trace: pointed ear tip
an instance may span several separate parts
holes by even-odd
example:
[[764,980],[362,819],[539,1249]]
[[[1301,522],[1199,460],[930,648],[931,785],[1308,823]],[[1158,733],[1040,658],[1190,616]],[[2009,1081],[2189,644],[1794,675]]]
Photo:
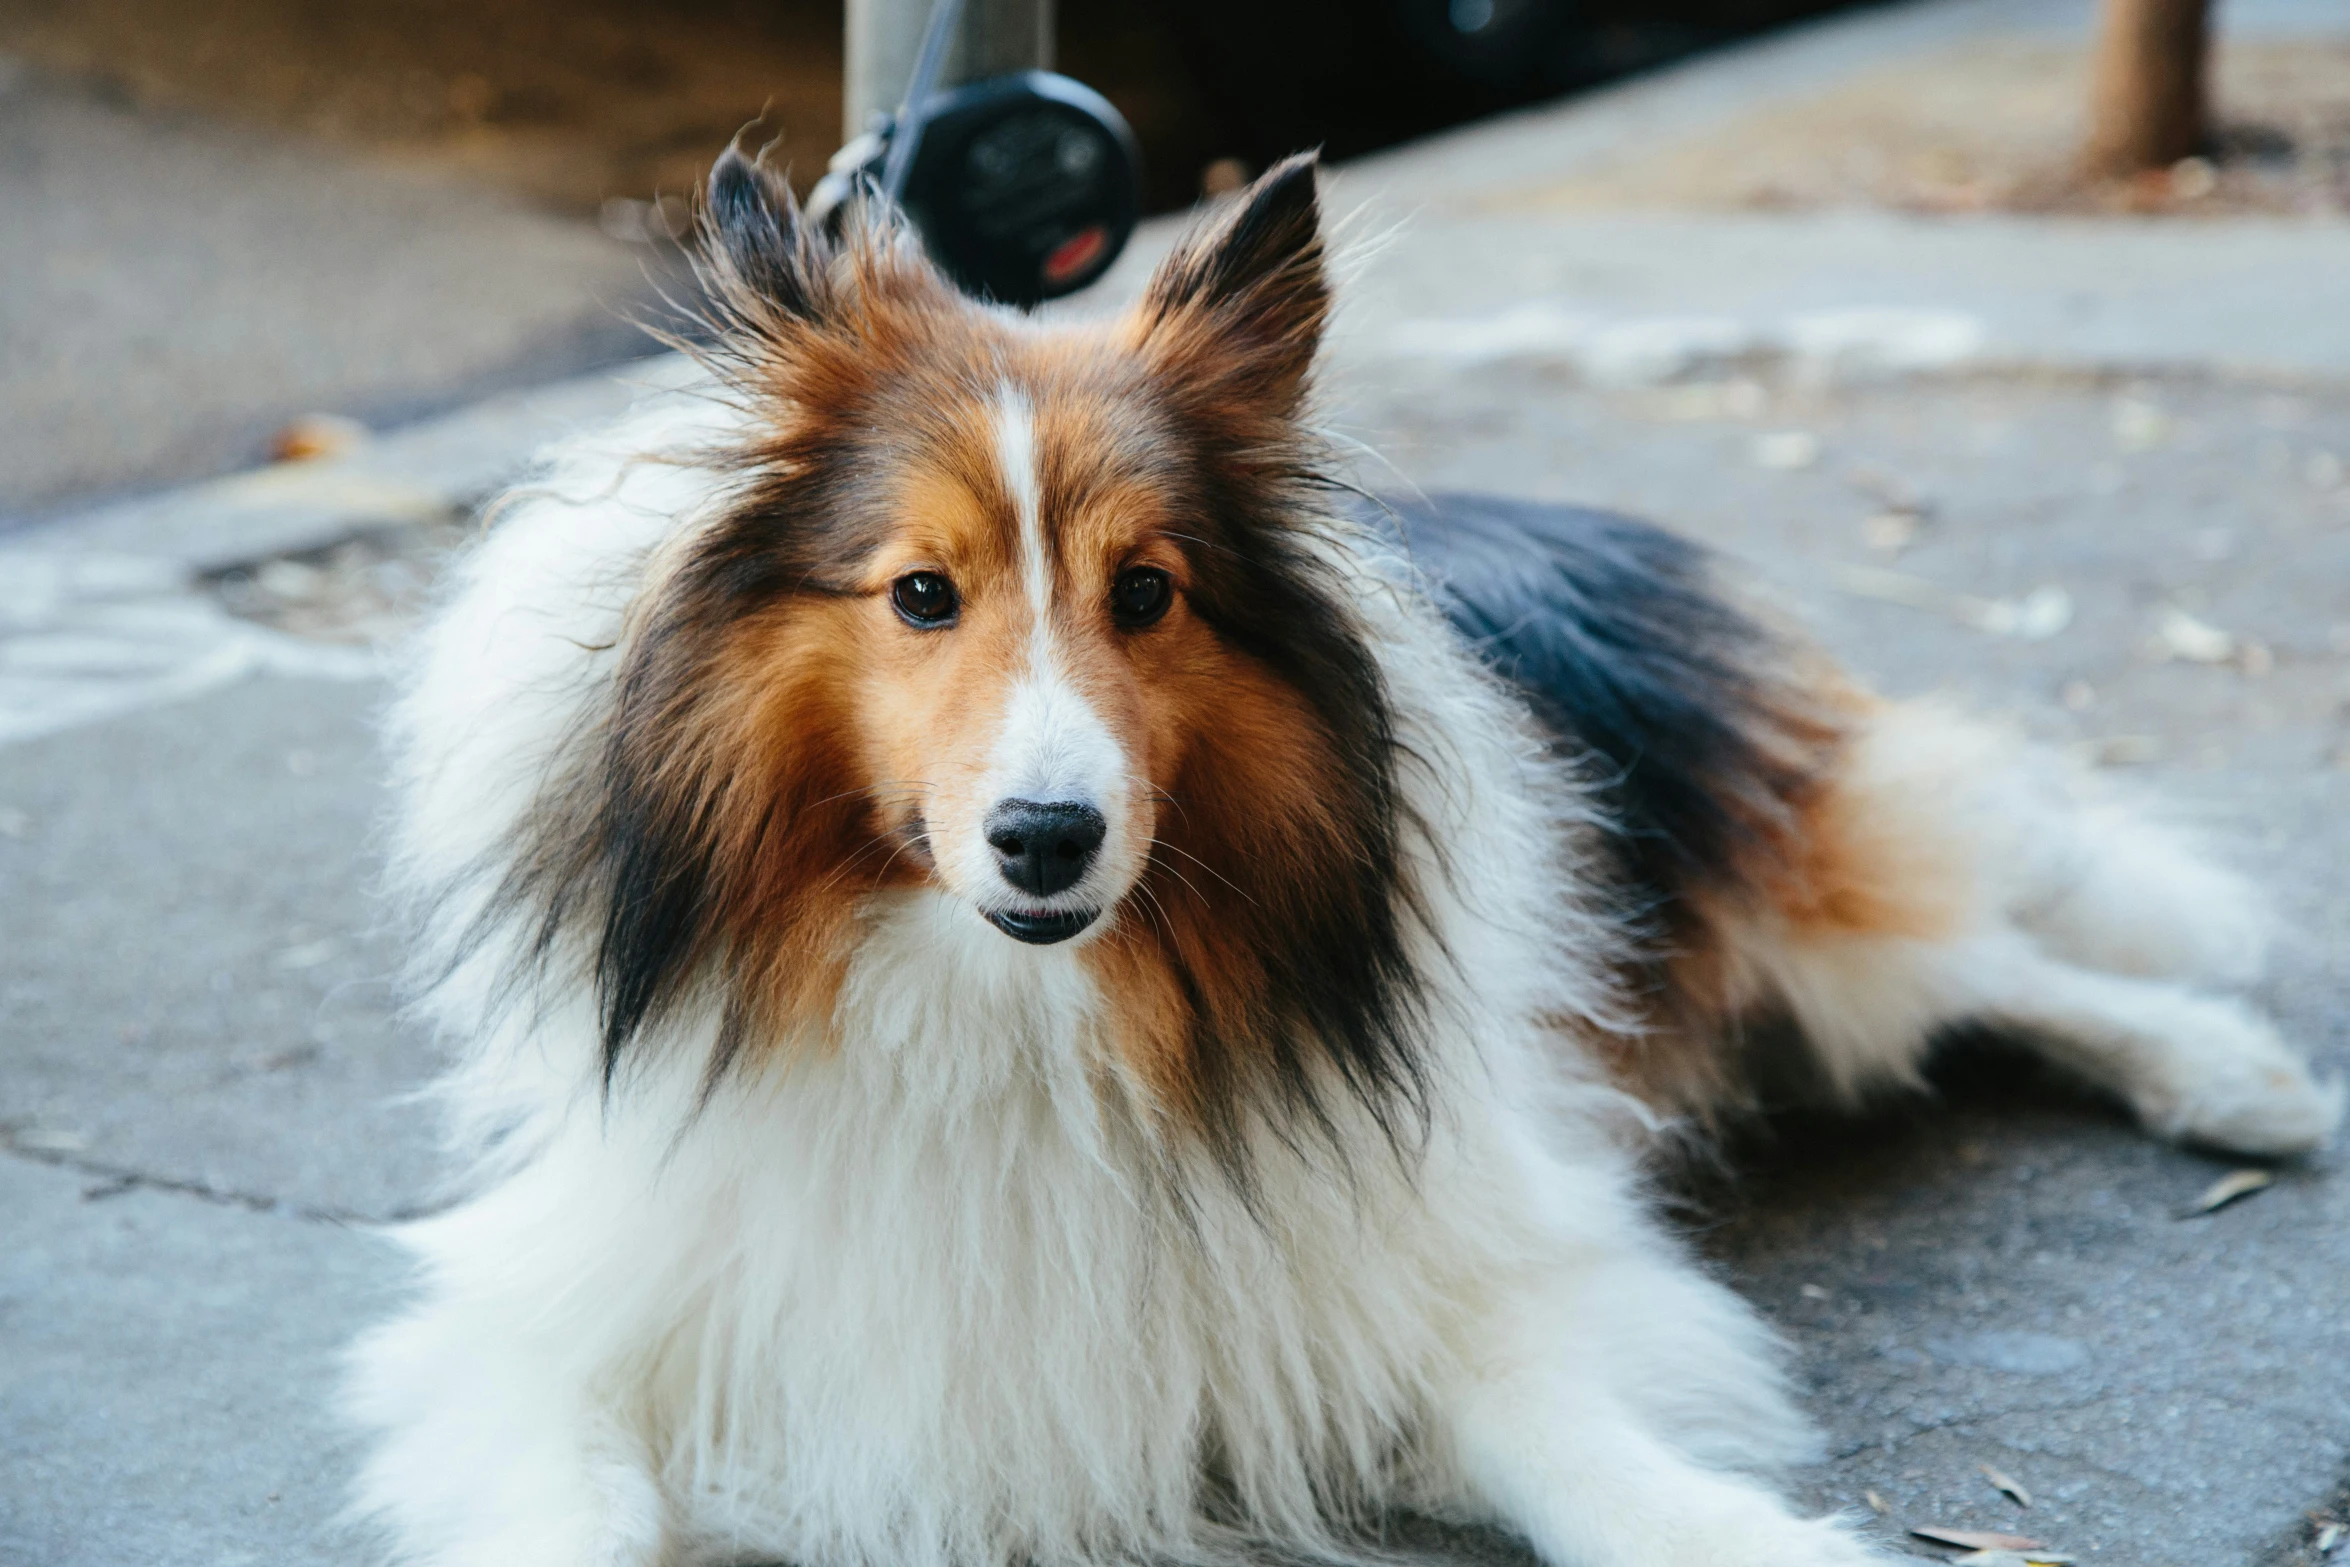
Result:
[[772,206],[777,204],[772,189],[774,178],[757,158],[747,154],[736,144],[727,147],[712,164],[706,184],[706,192],[711,205],[729,207]]
[[1319,214],[1319,151],[1307,151],[1291,155],[1267,170],[1250,194],[1249,205],[1266,214],[1286,210],[1298,216]]
[[1320,168],[1320,153],[1318,149],[1310,149],[1289,156],[1274,165],[1264,177],[1264,184],[1294,189],[1301,186],[1309,190],[1317,187]]
[[748,172],[738,155],[730,149],[718,158],[711,167],[704,185],[705,205],[711,209],[720,210],[733,206],[739,201],[748,180]]

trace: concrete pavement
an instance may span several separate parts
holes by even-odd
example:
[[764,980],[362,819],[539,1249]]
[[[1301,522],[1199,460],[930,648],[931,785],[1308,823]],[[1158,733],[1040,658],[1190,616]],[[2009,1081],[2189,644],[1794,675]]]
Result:
[[[1771,382],[1744,412],[1692,417],[1688,388],[1580,388],[1536,367],[1418,375],[1363,398],[1356,417],[1415,482],[1576,497],[1664,516],[1749,560],[1852,665],[1893,692],[1951,691],[2109,763],[2116,786],[2156,794],[2279,892],[2291,931],[2265,999],[2333,1071],[2350,1065],[2350,890],[2343,883],[2350,630],[2350,494],[2310,484],[2305,455],[2350,444],[2350,388],[2293,397],[2207,379],[2130,387],[1997,376],[1815,390]],[[1793,1338],[1834,1458],[1812,1481],[1822,1502],[1863,1507],[1874,1490],[1897,1523],[2013,1528],[2094,1561],[2140,1564],[2268,1561],[2344,1478],[2350,1440],[2350,1195],[2334,1158],[2208,1220],[2171,1216],[2229,1165],[2155,1144],[2035,1072],[2017,1089],[1958,1059],[1946,1097],[1866,1123],[1797,1119],[1758,1142],[1741,1180],[1702,1193],[1694,1217],[1706,1247]],[[2070,608],[2063,628],[2036,640],[1983,631],[1966,608],[2055,590]],[[2166,612],[2184,607],[2238,641],[2233,663],[2158,657]],[[2159,445],[2131,450],[2116,411],[2160,405],[2171,432]],[[2023,1481],[2035,1498],[2029,1513],[2003,1501],[1979,1472],[1986,1463]],[[1818,456],[1795,470],[1756,461],[1799,433]],[[1899,553],[1872,546],[1887,517],[1925,517]],[[1887,577],[1935,590],[1888,603]]]
[[659,252],[613,242],[591,224],[548,216],[496,195],[321,144],[290,143],[188,116],[146,111],[0,60],[0,365],[0,528],[77,498],[183,481],[259,462],[270,434],[291,417],[319,410],[389,425],[475,397],[647,353],[651,346],[626,317],[653,311]]
[[[1642,510],[1743,556],[1847,659],[1890,691],[1954,690],[2158,793],[2277,889],[2291,931],[2265,999],[2334,1071],[2350,1067],[2350,719],[2350,311],[2335,309],[2341,226],[2127,224],[1511,212],[1529,176],[1677,114],[1735,113],[2021,21],[2018,6],[1963,0],[1869,16],[1345,170],[1337,191],[1407,225],[1365,262],[1342,326],[1332,396],[1340,430],[1386,454],[1369,480],[1552,495]],[[360,1553],[331,1523],[347,1458],[323,1407],[334,1348],[391,1287],[383,1253],[356,1225],[433,1200],[423,1114],[395,1097],[430,1069],[390,1007],[391,946],[368,894],[373,682],[364,669],[288,657],[0,747],[0,1171],[0,1336],[0,1564],[338,1562]],[[1690,1192],[1689,1222],[1708,1255],[1788,1333],[1830,1457],[1800,1479],[1819,1504],[1867,1510],[1890,1542],[1914,1524],[2017,1530],[2092,1562],[2151,1567],[2308,1562],[2307,1510],[2341,1506],[2350,1460],[2350,1191],[2336,1154],[2204,1219],[2171,1214],[2230,1165],[2145,1142],[2095,1100],[1960,1053],[1938,1099],[1861,1121],[1787,1119],[1742,1152],[1739,1177]],[[353,466],[281,471],[16,534],[9,560],[146,562],[162,599],[228,616],[206,575],[375,526],[423,537],[544,427],[508,406]],[[104,684],[119,617],[54,596],[0,623],[0,675]],[[583,385],[531,406],[558,424],[615,395]],[[1502,1541],[1430,1539],[1460,1558],[1515,1559]],[[1998,1494],[1981,1465],[2023,1483],[2029,1510]],[[2262,26],[2324,26],[2270,0]]]
[[0,1222],[0,1563],[18,1567],[345,1562],[356,1553],[332,1532],[348,1454],[328,1411],[334,1356],[351,1329],[388,1299],[395,1272],[382,1247],[354,1227],[430,1199],[427,1117],[398,1098],[421,1080],[422,1053],[392,1017],[391,950],[367,893],[375,769],[367,721],[373,686],[268,678],[0,751],[0,1050],[5,1056]]

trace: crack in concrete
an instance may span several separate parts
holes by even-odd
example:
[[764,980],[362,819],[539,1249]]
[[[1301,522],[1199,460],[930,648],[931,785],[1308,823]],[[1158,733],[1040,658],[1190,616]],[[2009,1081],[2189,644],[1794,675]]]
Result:
[[2021,1405],[1970,1411],[1929,1422],[1912,1424],[1909,1429],[1896,1432],[1889,1438],[1883,1434],[1855,1441],[1830,1450],[1828,1457],[1829,1462],[1841,1462],[1873,1449],[1893,1452],[1903,1445],[1925,1435],[1957,1430],[1995,1419],[2063,1413],[2084,1407],[2074,1401],[2051,1404]]
[[267,1194],[220,1187],[198,1180],[154,1174],[49,1148],[28,1147],[11,1138],[0,1142],[0,1149],[22,1160],[97,1178],[82,1194],[83,1201],[100,1201],[135,1191],[154,1191],[189,1197],[210,1204],[349,1228],[376,1227],[429,1217],[440,1210],[440,1205],[403,1206],[381,1214],[299,1202]]
[[[2096,1404],[2114,1402],[2110,1395],[2087,1404],[2074,1401],[2001,1406],[1963,1412],[1932,1422],[1914,1423],[1888,1437],[1881,1435],[1855,1439],[1828,1450],[1828,1461],[1841,1462],[1873,1449],[1890,1450],[1921,1436],[2007,1418],[2072,1413]],[[2194,1383],[2166,1388],[2142,1387],[2131,1390],[2139,1396],[2155,1393],[2206,1399],[2246,1415],[2273,1418],[2280,1412],[2275,1404],[2240,1397],[2223,1388]],[[2057,1449],[2048,1450],[2056,1457],[2070,1457]]]
[[[2350,1524],[2350,1478],[2346,1478],[2297,1521],[2279,1534],[2277,1541],[2247,1567],[2322,1567],[2331,1557],[2320,1555],[2315,1544],[2320,1523],[2336,1522]],[[1969,1413],[1922,1425],[1891,1437],[1849,1444],[1832,1450],[1827,1461],[1839,1464],[1874,1448],[1891,1455],[1921,1436],[1943,1432],[1963,1433],[1987,1421],[2014,1416],[2075,1412],[2087,1406],[2071,1403],[2017,1406]],[[2144,1480],[2064,1448],[2023,1449],[1997,1437],[1976,1432],[1973,1437],[1989,1447],[2034,1460],[2049,1459],[2074,1467],[2146,1497],[2161,1494]],[[2264,1407],[2213,1392],[2216,1401],[2246,1412],[2264,1412]]]
[[2044,1405],[2024,1406],[1958,1415],[1914,1428],[1887,1441],[1866,1442],[1833,1452],[1830,1462],[1843,1462],[1874,1447],[1891,1456],[1918,1437],[1947,1432],[1969,1436],[1969,1440],[2020,1458],[2047,1460],[2076,1467],[2145,1498],[2160,1495],[2160,1489],[2143,1479],[2061,1447],[2023,1448],[1995,1435],[1969,1430],[1991,1420],[2011,1417],[2074,1412],[2089,1406],[2073,1402]]

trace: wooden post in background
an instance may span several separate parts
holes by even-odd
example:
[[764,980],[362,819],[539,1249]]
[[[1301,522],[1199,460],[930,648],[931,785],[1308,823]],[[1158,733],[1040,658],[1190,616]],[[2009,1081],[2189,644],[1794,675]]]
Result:
[[[931,0],[846,0],[843,139],[852,138],[869,128],[873,115],[894,112],[905,90],[931,13]],[[942,86],[1013,71],[1051,68],[1053,54],[1054,0],[965,0],[958,36],[947,57]]]
[[2102,0],[2093,71],[2090,135],[2082,156],[2085,172],[2100,178],[2120,178],[2167,166],[2204,151],[2209,134],[2206,68],[2208,55],[2209,0]]

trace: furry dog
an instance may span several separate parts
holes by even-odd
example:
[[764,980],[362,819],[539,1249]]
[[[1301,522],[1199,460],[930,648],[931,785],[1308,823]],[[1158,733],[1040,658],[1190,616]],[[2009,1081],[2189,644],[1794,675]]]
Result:
[[2244,887],[2056,764],[1945,708],[1879,701],[1725,589],[1693,546],[1616,516],[1469,498],[1368,508],[1335,486],[1306,418],[1329,293],[1312,160],[1278,166],[1182,244],[1114,324],[1051,326],[959,299],[886,212],[811,234],[766,172],[730,154],[709,190],[710,379],[574,446],[503,510],[459,570],[396,712],[397,877],[421,920],[420,1008],[461,1053],[445,1090],[470,1196],[400,1234],[420,1263],[420,1298],[355,1350],[353,1403],[375,1436],[360,1495],[405,1562],[444,1567],[618,1567],[784,1560],[806,1567],[999,1567],[1361,1554],[1390,1508],[1499,1524],[1557,1567],[1825,1567],[1870,1556],[1839,1524],[1793,1513],[1759,1477],[1805,1446],[1765,1328],[1681,1253],[1642,1200],[1640,1165],[1662,1129],[1703,1127],[1747,1102],[1749,1025],[1792,1023],[1828,1089],[1848,1098],[1909,1082],[1936,1031],[1970,1021],[2008,1028],[2127,1102],[2154,1132],[2273,1155],[2316,1146],[2340,1101],[2228,986],[2254,971],[2261,920]]

